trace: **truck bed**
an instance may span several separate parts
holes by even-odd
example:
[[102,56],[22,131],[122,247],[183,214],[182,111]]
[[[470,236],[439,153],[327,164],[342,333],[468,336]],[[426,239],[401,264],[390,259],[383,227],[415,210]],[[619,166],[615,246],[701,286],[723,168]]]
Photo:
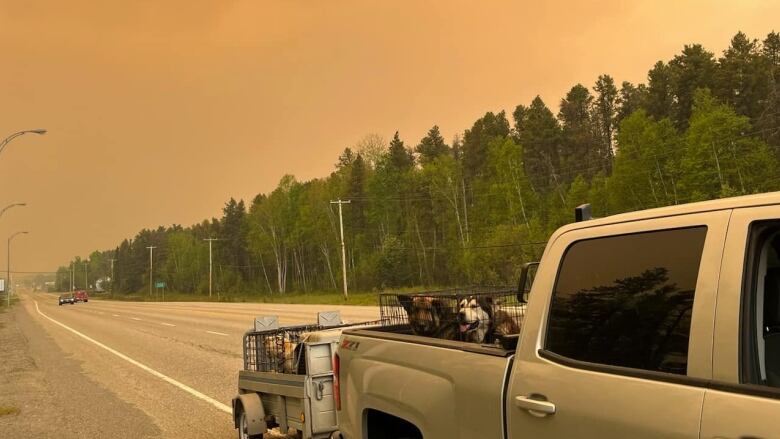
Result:
[[479,344],[460,341],[439,339],[435,338],[414,335],[409,325],[396,325],[394,326],[381,326],[366,328],[351,329],[343,331],[343,335],[352,335],[377,339],[392,340],[400,342],[417,344],[441,348],[458,350],[462,351],[501,357],[508,357],[514,354],[515,349],[506,349],[500,346],[492,344]]
[[[478,437],[503,437],[506,381],[514,352],[497,346],[429,338],[412,335],[408,325],[344,330],[339,354],[342,371],[348,371],[341,378],[342,404],[339,421],[343,431],[363,431],[364,410],[375,410],[392,415],[412,423],[420,429],[423,437],[473,438]],[[452,422],[434,422],[449,418]]]

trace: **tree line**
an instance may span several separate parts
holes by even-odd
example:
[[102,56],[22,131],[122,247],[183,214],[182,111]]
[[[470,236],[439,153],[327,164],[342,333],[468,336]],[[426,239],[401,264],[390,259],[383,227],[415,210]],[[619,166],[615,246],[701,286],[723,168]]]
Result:
[[540,258],[547,237],[556,228],[572,220],[574,206],[591,202],[595,216],[780,189],[780,34],[773,32],[760,41],[739,32],[719,57],[698,44],[687,45],[668,62],[659,61],[649,70],[646,84],[617,83],[607,74],[599,76],[591,88],[578,83],[558,102],[556,114],[538,95],[527,105],[518,105],[509,116],[505,111],[487,113],[448,143],[435,125],[420,141],[408,143],[397,131],[388,142],[374,133],[341,153],[330,176],[301,182],[291,175],[284,176],[272,192],[259,194],[250,203],[230,198],[220,216],[189,227],[177,225],[144,230],[110,250],[93,252],[85,261],[77,258],[58,270],[58,288],[67,289],[72,265],[77,286],[85,284],[83,265],[87,264],[90,281],[110,277],[110,260],[114,259],[113,280],[105,284],[116,293],[136,293],[149,287],[149,246],[154,246],[154,281],[165,281],[169,290],[201,294],[208,293],[208,246],[204,238],[214,238],[214,287],[223,294],[245,293],[278,294],[341,289],[341,263],[338,208],[329,202],[339,199],[351,201],[343,208],[350,289],[371,290],[416,286],[514,283],[521,263]]

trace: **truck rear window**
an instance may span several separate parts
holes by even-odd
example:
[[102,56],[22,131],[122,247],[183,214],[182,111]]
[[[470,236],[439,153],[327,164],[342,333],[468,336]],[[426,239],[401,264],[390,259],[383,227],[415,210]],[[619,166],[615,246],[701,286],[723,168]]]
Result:
[[575,242],[567,249],[560,267],[554,290],[544,349],[571,359],[594,363],[679,374],[686,374],[691,316],[698,274],[707,228],[701,227],[658,231],[606,237]]

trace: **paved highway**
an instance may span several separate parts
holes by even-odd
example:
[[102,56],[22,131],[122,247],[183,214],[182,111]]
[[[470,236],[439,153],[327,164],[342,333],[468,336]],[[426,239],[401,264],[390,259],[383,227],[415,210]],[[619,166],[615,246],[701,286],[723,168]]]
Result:
[[[126,437],[195,437],[226,438],[235,436],[229,413],[230,402],[236,391],[237,372],[242,366],[241,337],[257,315],[278,315],[282,324],[314,322],[317,311],[339,309],[346,321],[364,321],[378,318],[378,308],[346,306],[213,303],[143,303],[93,300],[88,303],[58,306],[55,294],[30,294],[24,296],[17,318],[26,338],[50,338],[62,360],[63,367],[79,368],[76,380],[84,380],[83,386],[95,390],[97,401],[79,395],[80,404],[87,404],[86,410],[125,404],[133,410],[104,410],[99,419],[90,422],[104,423],[95,430],[118,437],[126,435],[117,427],[127,424],[125,417],[131,415],[135,417]],[[47,354],[46,362],[58,361],[49,348]],[[67,376],[73,376],[74,370],[68,370]],[[56,386],[56,379],[48,378]]]

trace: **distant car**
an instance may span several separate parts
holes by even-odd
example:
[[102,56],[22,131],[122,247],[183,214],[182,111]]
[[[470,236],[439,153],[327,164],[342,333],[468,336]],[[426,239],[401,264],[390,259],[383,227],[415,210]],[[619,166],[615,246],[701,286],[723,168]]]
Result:
[[74,304],[76,303],[76,299],[74,295],[72,294],[61,294],[58,299],[59,303],[60,306],[64,304]]
[[83,290],[79,290],[74,293],[74,298],[75,302],[88,302],[88,294],[87,292]]

